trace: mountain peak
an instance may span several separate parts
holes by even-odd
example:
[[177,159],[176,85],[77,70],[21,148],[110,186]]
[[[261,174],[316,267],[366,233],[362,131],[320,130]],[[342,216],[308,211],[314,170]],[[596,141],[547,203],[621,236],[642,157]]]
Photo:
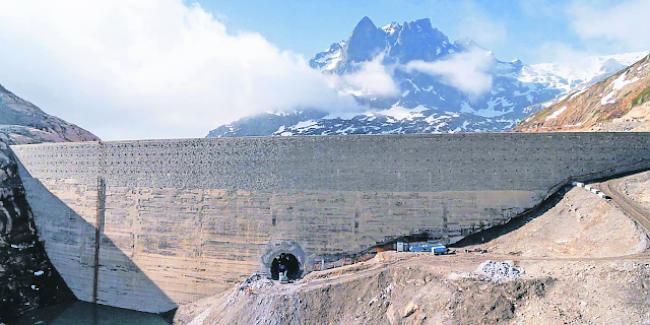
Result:
[[404,63],[414,60],[432,61],[436,59],[461,50],[455,47],[455,45],[451,43],[446,35],[436,28],[433,28],[430,19],[425,18],[409,22],[404,22],[397,34],[397,38],[394,41],[388,53],[392,60]]
[[408,26],[412,28],[423,30],[432,30],[434,29],[429,18],[421,18],[423,19],[418,19],[414,21],[410,22],[406,22],[405,21],[404,26]]
[[407,63],[414,60],[432,61],[463,50],[463,46],[449,41],[448,37],[438,29],[433,27],[429,18],[425,18],[403,23],[392,22],[380,28],[376,26],[369,17],[364,16],[357,24],[348,40],[340,43],[340,49],[333,45],[327,50],[318,54],[309,62],[312,67],[325,71],[340,73],[355,71],[357,63],[371,60],[381,53],[385,54],[384,60],[388,63]]
[[360,28],[365,29],[374,29],[378,28],[376,26],[368,16],[364,16],[358,23],[356,27],[355,26],[355,30]]
[[397,31],[402,27],[399,23],[395,22],[392,22],[382,27],[382,30],[389,36],[393,34]]
[[346,47],[346,59],[353,62],[360,62],[370,60],[376,56],[380,50],[384,48],[386,44],[386,33],[380,29],[366,16],[364,16],[354,29]]

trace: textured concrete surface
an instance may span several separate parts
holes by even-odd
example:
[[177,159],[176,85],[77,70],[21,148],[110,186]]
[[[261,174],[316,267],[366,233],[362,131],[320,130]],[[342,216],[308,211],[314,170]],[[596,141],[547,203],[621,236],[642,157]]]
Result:
[[332,262],[402,236],[425,233],[452,241],[479,230],[505,221],[540,202],[565,181],[600,177],[650,167],[650,133],[613,133],[509,134],[489,134],[223,138],[28,145],[11,147],[21,163],[20,171],[36,223],[50,258],[80,300],[146,311],[166,311],[180,304],[223,291],[255,271],[265,272],[274,248],[291,247],[305,254],[302,267],[307,272],[322,262]]

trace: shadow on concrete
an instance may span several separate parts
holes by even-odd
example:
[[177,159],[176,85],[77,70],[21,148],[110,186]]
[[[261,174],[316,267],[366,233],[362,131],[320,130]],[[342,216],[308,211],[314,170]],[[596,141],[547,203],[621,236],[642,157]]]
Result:
[[502,225],[498,225],[465,237],[456,243],[449,245],[452,248],[461,248],[474,245],[486,243],[506,234],[521,228],[529,222],[542,215],[556,205],[564,196],[570,188],[568,185],[560,189],[534,208],[528,210],[513,218],[508,222]]
[[[165,313],[166,318],[172,316],[177,307],[176,303],[159,288],[115,242],[78,214],[69,206],[46,188],[40,181],[31,175],[17,158],[19,168],[19,175],[24,186],[27,199],[33,213],[39,238],[43,243],[47,254],[55,268],[61,275],[78,300],[97,304],[141,311],[151,313]],[[122,242],[122,246],[133,248],[132,243]],[[103,228],[103,218],[98,218],[100,230]],[[115,324],[112,322],[99,322],[98,324]],[[78,324],[95,324],[82,322]],[[75,324],[73,321],[66,324]],[[81,309],[87,310],[87,306]]]
[[[535,207],[513,218],[508,222],[502,225],[495,226],[490,228],[468,236],[457,242],[448,246],[454,248],[459,248],[486,243],[506,234],[522,227],[529,222],[542,215],[555,206],[565,195],[572,187],[572,185],[565,185],[559,189],[545,200]],[[596,177],[585,182],[589,183],[597,183],[628,176],[648,171],[650,169],[641,169],[617,174],[612,176],[604,177]]]
[[0,323],[13,320],[28,311],[40,307],[74,301],[75,297],[51,263],[42,244],[37,237],[34,221],[22,187],[19,182],[12,180],[11,184],[3,184],[0,188],[4,193],[0,195],[0,259],[0,283],[4,285],[0,286]]

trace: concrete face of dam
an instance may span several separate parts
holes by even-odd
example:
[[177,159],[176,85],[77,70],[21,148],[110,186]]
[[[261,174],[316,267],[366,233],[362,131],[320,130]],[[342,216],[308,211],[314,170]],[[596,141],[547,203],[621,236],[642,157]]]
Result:
[[366,135],[294,137],[264,137],[71,143],[12,146],[12,150],[20,163],[20,173],[41,239],[51,260],[79,300],[150,312],[163,312],[199,298],[220,293],[254,272],[268,273],[272,259],[280,253],[294,254],[304,272],[404,236],[421,234],[452,241],[485,228],[502,223],[541,202],[567,180],[589,179],[650,168],[650,133],[550,133],[539,134],[499,133],[443,135]]

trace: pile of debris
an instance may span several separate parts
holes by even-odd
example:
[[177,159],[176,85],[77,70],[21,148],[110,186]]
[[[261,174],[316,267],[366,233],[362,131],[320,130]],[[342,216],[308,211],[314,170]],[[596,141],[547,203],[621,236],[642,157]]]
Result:
[[521,277],[524,273],[523,269],[517,266],[511,261],[495,261],[487,260],[479,265],[475,272],[474,272],[481,280],[499,283],[507,282]]
[[261,289],[269,287],[274,286],[274,282],[267,277],[259,273],[254,273],[243,281],[239,286],[238,289],[239,292],[243,292],[249,294],[253,293]]

